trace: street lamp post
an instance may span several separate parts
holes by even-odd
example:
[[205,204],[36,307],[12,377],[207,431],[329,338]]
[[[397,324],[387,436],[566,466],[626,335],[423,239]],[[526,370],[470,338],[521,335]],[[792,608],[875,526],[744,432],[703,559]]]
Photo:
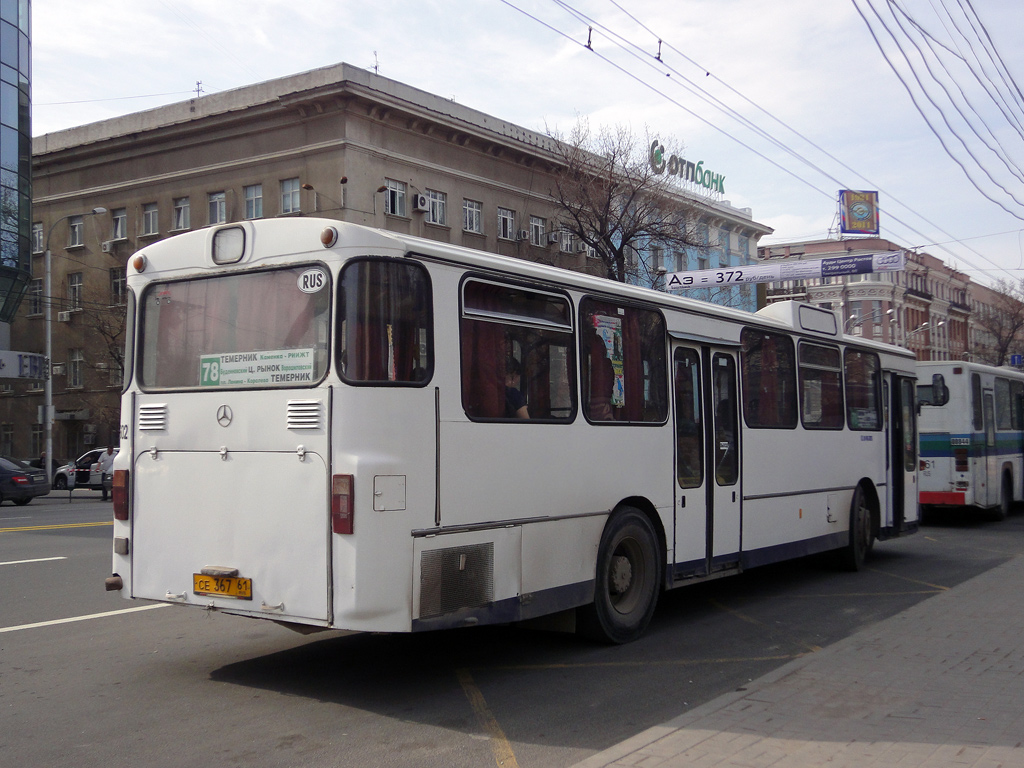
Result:
[[52,364],[52,283],[50,237],[56,225],[63,221],[78,216],[106,214],[107,208],[97,207],[86,213],[65,215],[53,222],[47,234],[44,254],[46,311],[45,316],[45,354],[46,366],[44,382],[44,412],[43,417],[45,436],[45,467],[48,483],[52,486],[53,476],[53,454],[52,441],[53,419]]

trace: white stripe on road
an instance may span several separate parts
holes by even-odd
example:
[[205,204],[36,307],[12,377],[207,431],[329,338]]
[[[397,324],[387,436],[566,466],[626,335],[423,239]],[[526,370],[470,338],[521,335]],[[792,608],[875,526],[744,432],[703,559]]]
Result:
[[168,604],[160,603],[144,606],[107,612],[29,624],[10,627],[0,627],[0,634],[10,632],[28,629],[39,628],[94,619],[132,613],[160,608],[168,607]]
[[12,565],[32,563],[54,561],[68,559],[65,557],[61,556],[59,557],[55,557],[34,559],[15,561],[0,562],[0,566],[7,565]]

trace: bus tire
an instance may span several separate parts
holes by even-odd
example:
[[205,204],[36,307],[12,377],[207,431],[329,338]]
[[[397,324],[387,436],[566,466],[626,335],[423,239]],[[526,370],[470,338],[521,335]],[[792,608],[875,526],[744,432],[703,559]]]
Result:
[[1000,501],[998,506],[993,509],[992,518],[998,522],[1008,517],[1011,507],[1013,498],[1013,485],[1011,476],[1008,472],[1004,472],[1002,476],[1000,494]]
[[661,586],[661,559],[659,555],[658,537],[650,521],[641,511],[631,507],[624,507],[609,520],[604,529],[598,551],[595,586],[594,603],[580,609],[578,625],[583,635],[598,641],[614,644],[622,644],[635,640],[644,632],[654,612]]
[[863,485],[857,485],[851,502],[849,532],[849,542],[842,551],[842,563],[845,569],[854,572],[861,570],[874,542],[873,514],[870,502],[864,489]]

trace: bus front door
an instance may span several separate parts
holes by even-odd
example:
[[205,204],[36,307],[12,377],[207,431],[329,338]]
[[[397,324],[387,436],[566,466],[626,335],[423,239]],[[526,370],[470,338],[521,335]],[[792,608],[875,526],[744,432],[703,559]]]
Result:
[[736,354],[731,351],[706,347],[696,348],[678,344],[673,349],[676,472],[675,559],[674,576],[678,579],[707,575],[712,572],[738,567],[741,545],[740,464],[737,395]]

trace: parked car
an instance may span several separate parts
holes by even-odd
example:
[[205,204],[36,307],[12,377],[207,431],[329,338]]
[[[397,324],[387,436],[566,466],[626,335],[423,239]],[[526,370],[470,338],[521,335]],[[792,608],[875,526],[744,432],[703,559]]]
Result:
[[[69,488],[84,488],[94,490],[103,490],[103,479],[97,465],[100,455],[105,452],[107,448],[99,448],[88,451],[76,460],[58,468],[53,477],[53,488],[57,490],[65,490]],[[116,456],[117,449],[113,452]]]
[[28,504],[33,498],[48,494],[50,490],[44,470],[33,467],[16,459],[5,457],[0,457],[0,503],[8,499],[19,505]]

